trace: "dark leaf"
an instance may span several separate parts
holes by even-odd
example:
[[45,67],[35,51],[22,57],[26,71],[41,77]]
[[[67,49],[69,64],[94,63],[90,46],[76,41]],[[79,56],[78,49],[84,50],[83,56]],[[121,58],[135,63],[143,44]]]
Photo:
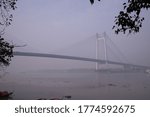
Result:
[[94,0],[90,0],[91,4],[94,4]]

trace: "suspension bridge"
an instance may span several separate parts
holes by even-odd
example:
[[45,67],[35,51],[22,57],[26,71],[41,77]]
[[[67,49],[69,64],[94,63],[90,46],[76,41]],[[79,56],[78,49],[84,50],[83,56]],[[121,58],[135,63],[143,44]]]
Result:
[[[119,62],[111,60],[108,60],[108,55],[107,50],[108,52],[107,48],[108,49],[107,45],[106,40],[110,40],[106,34],[106,33],[101,34],[103,35],[97,34],[96,35],[96,39],[95,44],[96,42],[95,52],[96,50],[95,54],[95,58],[82,57],[74,56],[63,55],[55,54],[38,53],[28,52],[21,52],[17,51],[13,52],[13,55],[16,56],[22,56],[37,57],[45,57],[50,58],[65,59],[75,60],[84,61],[92,62],[96,63],[96,70],[97,70],[101,69],[98,67],[103,64],[109,64],[122,66],[126,69],[136,69],[145,70],[150,69],[150,66],[145,66],[132,64],[125,62]],[[103,41],[104,49],[104,59],[100,59],[99,55],[100,53],[99,51],[100,41]]]

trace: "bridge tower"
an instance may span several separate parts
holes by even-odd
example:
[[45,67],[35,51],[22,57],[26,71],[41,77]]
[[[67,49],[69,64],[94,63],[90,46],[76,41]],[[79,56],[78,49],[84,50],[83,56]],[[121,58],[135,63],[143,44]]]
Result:
[[[100,43],[102,42],[104,45],[104,58],[106,62],[105,64],[109,64],[107,63],[108,59],[107,50],[106,37],[106,33],[105,32],[102,34],[96,33],[96,59],[100,59]],[[96,70],[99,70],[100,68],[100,63],[97,62],[96,65]]]

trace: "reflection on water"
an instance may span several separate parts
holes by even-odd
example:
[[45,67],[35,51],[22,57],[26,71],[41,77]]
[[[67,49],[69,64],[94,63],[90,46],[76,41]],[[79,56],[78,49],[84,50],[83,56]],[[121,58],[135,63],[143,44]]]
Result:
[[34,99],[45,98],[49,99],[55,97],[62,97],[68,95],[72,97],[72,99],[150,99],[150,76],[147,74],[143,72],[133,71],[135,72],[128,71],[124,72],[120,71],[106,71],[84,70],[40,70],[38,71],[25,72],[15,73],[7,73],[4,77],[0,79],[0,90],[5,90],[12,91],[14,92],[13,97],[13,99]]

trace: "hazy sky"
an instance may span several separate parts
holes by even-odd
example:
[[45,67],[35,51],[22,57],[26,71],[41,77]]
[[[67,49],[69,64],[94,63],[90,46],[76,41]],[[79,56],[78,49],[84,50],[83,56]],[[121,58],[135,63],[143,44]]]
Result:
[[[145,20],[143,26],[139,34],[125,35],[121,34],[117,35],[114,34],[114,30],[112,30],[112,26],[114,25],[114,21],[115,17],[119,12],[122,8],[122,3],[127,0],[102,0],[101,2],[97,2],[93,5],[90,4],[89,0],[18,0],[17,5],[18,8],[13,12],[14,18],[11,26],[7,28],[5,36],[6,36],[8,40],[12,41],[16,44],[27,44],[26,48],[17,48],[17,50],[29,51],[36,52],[55,53],[56,51],[74,44],[87,38],[87,39],[91,37],[97,33],[102,33],[105,31],[109,36],[117,45],[127,58],[133,63],[146,65],[150,65],[150,35],[149,31],[150,27],[150,18],[149,11],[143,12],[142,15],[145,16]],[[83,54],[78,49],[73,53]],[[90,47],[90,43],[86,48]]]

